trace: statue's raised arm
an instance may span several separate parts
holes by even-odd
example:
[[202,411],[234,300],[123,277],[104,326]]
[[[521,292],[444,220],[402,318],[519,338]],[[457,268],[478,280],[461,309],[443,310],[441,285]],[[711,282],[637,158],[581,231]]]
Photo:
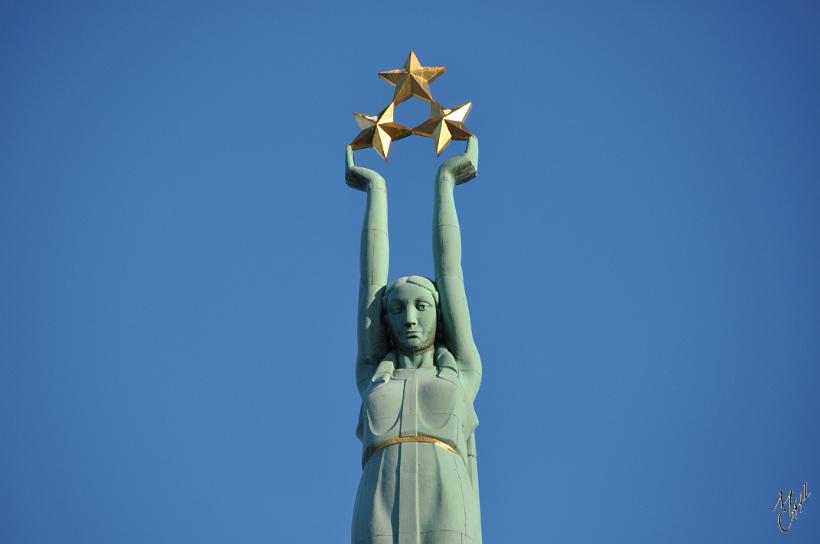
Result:
[[382,295],[386,286],[388,274],[389,254],[386,183],[383,177],[373,170],[356,166],[354,162],[352,148],[348,145],[346,149],[345,178],[348,186],[367,193],[367,201],[360,246],[360,273],[357,326],[358,332],[358,350],[356,362],[356,380],[359,391],[363,393],[376,367],[388,350],[387,335],[382,316]]
[[478,155],[478,139],[474,136],[470,136],[465,154],[447,160],[439,169],[435,184],[433,223],[433,252],[437,287],[439,292],[443,326],[445,330],[445,341],[456,361],[463,384],[471,400],[475,398],[481,381],[481,361],[473,338],[461,263],[461,239],[460,228],[453,195],[454,187],[472,179],[477,175]]

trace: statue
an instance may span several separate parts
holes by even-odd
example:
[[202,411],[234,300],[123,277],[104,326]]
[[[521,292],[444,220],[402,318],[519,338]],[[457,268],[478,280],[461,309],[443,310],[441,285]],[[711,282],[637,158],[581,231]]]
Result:
[[389,250],[387,220],[387,191],[385,179],[373,170],[355,166],[351,146],[346,147],[346,182],[350,187],[368,193],[361,239],[361,269],[358,304],[358,353],[356,363],[356,381],[362,400],[357,435],[363,443],[362,474],[355,502],[352,531],[352,544],[476,544],[481,542],[479,495],[476,462],[475,429],[479,423],[473,405],[481,380],[481,361],[473,339],[462,273],[460,229],[454,199],[454,187],[472,179],[477,175],[478,140],[470,135],[465,154],[448,159],[440,166],[435,181],[433,213],[433,247],[435,281],[419,276],[403,276],[387,287]]

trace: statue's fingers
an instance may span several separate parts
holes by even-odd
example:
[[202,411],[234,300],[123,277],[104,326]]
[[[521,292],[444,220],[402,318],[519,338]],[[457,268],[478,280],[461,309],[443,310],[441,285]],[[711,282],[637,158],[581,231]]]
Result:
[[366,189],[366,188],[361,179],[359,179],[355,176],[351,175],[346,177],[346,184],[350,187],[357,190],[362,191]]
[[465,155],[477,170],[478,160],[478,141],[477,136],[471,135],[468,140]]
[[350,171],[351,169],[355,167],[355,163],[354,163],[352,147],[349,144],[346,148],[346,153],[345,162],[346,172]]

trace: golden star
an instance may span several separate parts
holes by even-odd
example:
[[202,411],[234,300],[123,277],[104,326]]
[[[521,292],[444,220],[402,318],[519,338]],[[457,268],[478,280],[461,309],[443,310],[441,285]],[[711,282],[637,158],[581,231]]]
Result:
[[379,72],[379,77],[395,87],[393,102],[397,105],[409,99],[414,96],[428,102],[433,102],[433,98],[428,84],[446,72],[446,67],[423,67],[413,51],[411,51],[402,69]]
[[372,147],[387,161],[391,142],[409,136],[412,132],[402,125],[393,121],[395,104],[391,102],[381,113],[376,116],[354,113],[354,117],[362,130],[350,145],[354,150]]
[[443,152],[452,140],[466,140],[473,134],[464,126],[464,122],[471,109],[473,103],[469,102],[452,110],[443,108],[440,104],[433,102],[431,106],[431,118],[412,130],[413,134],[432,138],[436,147],[437,156]]

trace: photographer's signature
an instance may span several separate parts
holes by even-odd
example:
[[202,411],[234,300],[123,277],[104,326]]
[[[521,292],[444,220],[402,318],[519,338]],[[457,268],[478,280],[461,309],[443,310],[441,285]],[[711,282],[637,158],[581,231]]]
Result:
[[[792,523],[798,518],[798,513],[802,513],[804,503],[811,495],[807,488],[807,483],[804,482],[803,488],[798,496],[794,497],[792,490],[789,490],[788,494],[784,499],[784,493],[780,490],[778,499],[774,506],[773,511],[774,512],[780,509],[777,516],[778,526],[781,532],[786,533],[791,529]],[[784,519],[782,515],[787,512],[789,521],[786,527],[783,523]]]

